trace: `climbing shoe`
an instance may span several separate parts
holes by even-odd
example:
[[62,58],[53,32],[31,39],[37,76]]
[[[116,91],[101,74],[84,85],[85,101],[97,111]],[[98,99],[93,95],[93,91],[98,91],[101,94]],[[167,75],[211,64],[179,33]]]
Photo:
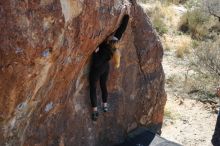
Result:
[[104,112],[108,112],[108,107],[106,106],[104,106],[103,109]]
[[98,111],[93,111],[92,116],[92,120],[95,121],[97,120],[99,115]]

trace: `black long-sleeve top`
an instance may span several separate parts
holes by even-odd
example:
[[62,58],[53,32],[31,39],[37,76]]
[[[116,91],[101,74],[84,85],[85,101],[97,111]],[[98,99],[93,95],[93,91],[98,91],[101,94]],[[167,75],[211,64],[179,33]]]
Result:
[[99,50],[98,52],[94,52],[92,58],[92,67],[96,68],[100,68],[104,65],[108,64],[109,61],[113,56],[114,47],[113,49],[110,45],[111,44],[107,44],[106,42],[104,42],[99,46]]

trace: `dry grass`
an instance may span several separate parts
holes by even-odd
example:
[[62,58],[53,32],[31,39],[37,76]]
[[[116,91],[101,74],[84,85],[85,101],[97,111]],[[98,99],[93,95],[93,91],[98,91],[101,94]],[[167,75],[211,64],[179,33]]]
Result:
[[188,76],[187,79],[186,81],[185,79],[184,88],[185,92],[189,93],[187,94],[192,94],[192,98],[194,94],[200,95],[195,97],[197,98],[213,98],[216,96],[214,95],[216,87],[218,87],[219,84],[218,84],[220,80],[215,78],[213,78],[213,76],[202,74],[195,73],[193,74]]
[[186,38],[188,39],[181,40],[179,44],[177,45],[176,52],[176,56],[179,58],[183,58],[184,56],[184,54],[189,54],[190,53],[191,43],[191,38]]
[[[161,3],[160,2],[156,2],[156,5],[150,14],[151,22],[152,20],[153,25],[157,31],[160,35],[164,35],[163,34],[168,32],[168,27],[166,22],[168,18],[169,19],[171,18],[167,15],[164,14],[169,12],[167,8],[168,7],[163,7]],[[158,13],[155,13],[156,12]]]
[[[153,1],[149,0],[143,1],[144,0],[139,0],[139,3],[141,6],[145,11],[150,18],[154,27],[161,36],[170,32],[177,31],[178,29],[178,24],[182,15],[183,12],[182,11],[177,9],[177,6],[171,3],[169,3],[165,1],[158,1],[160,0]],[[180,7],[183,8],[184,10],[184,7]],[[173,29],[170,29],[171,28]]]
[[200,95],[201,98],[214,98],[213,94],[215,89],[220,85],[220,52],[219,43],[220,45],[220,40],[218,37],[218,39],[214,41],[214,40],[207,42],[200,42],[198,46],[194,49],[192,54],[189,57],[190,63],[189,69],[195,72],[193,75],[188,75],[187,79],[185,83],[186,91],[197,91]]
[[166,50],[174,50],[176,52],[176,56],[182,58],[185,56],[183,55],[191,52],[192,43],[192,40],[190,36],[184,35],[177,35],[175,36],[171,35],[167,35],[167,34],[163,36],[162,41],[163,45]]
[[164,34],[169,32],[169,27],[176,28],[177,31],[177,26],[180,16],[174,12],[174,5],[167,5],[158,1],[156,1],[152,3],[140,3],[140,4],[150,18],[152,22],[154,27],[161,36]]
[[[156,7],[155,5],[154,11],[158,13],[154,13],[150,16],[154,25],[155,23],[157,27],[156,27],[159,32],[162,36],[162,41],[163,45],[166,50],[173,50],[176,52],[176,56],[180,58],[183,58],[185,53],[186,54],[189,53],[192,46],[192,40],[190,36],[186,35],[180,35],[176,34],[176,33],[178,29],[178,22],[179,22],[182,15],[181,13],[177,12],[174,5],[166,5],[159,3],[161,2],[156,2]],[[165,24],[166,28],[172,28],[172,29],[164,31],[164,26]],[[160,19],[160,20],[159,22],[158,19]],[[160,22],[161,21],[162,21],[161,24]],[[162,22],[164,23],[163,25]]]
[[173,5],[166,5],[159,3],[161,2],[156,2],[156,6],[154,10],[154,12],[152,16],[153,19],[156,19],[161,18],[167,27],[170,27],[175,28],[176,26],[176,22],[178,22],[178,17],[174,12]]
[[219,78],[220,76],[220,43],[220,39],[219,37],[216,41],[212,41],[214,40],[208,42],[204,42],[200,43],[199,47],[196,48],[193,53],[192,62],[193,65],[197,71],[203,74],[215,76],[217,77],[215,78]]
[[215,18],[212,17],[206,12],[202,9],[200,8],[196,8],[198,9],[194,9],[190,11],[189,11],[182,16],[180,21],[178,25],[180,31],[187,33],[186,32],[191,34],[192,38],[196,39],[201,40],[205,38],[209,35],[210,31],[209,33],[210,28],[211,28],[216,25],[217,22],[216,22]]
[[[201,40],[205,37],[208,38],[210,34],[210,29],[216,24],[210,16],[203,12],[201,8],[197,7],[193,10],[187,11],[184,7],[173,5],[175,4],[184,3],[186,2],[187,4],[191,2],[190,0],[166,0],[162,1],[156,0],[157,1],[147,0],[140,0],[142,1],[141,5],[144,9],[150,18],[152,22],[154,27],[159,34],[165,50],[171,50],[175,52],[177,57],[182,58],[187,54],[191,52],[192,48],[198,47],[198,43],[193,39]],[[187,26],[186,34],[179,31],[182,26]]]

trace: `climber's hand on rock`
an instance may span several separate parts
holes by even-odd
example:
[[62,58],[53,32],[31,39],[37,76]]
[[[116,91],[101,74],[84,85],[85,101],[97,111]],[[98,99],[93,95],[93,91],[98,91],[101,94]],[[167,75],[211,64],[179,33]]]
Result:
[[99,50],[99,46],[95,51],[96,54]]

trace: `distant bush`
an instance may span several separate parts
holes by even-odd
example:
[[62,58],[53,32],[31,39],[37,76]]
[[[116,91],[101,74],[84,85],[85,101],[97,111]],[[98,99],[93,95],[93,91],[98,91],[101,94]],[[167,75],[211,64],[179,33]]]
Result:
[[195,93],[199,94],[200,99],[201,98],[206,98],[204,99],[210,98],[210,99],[215,97],[214,95],[216,87],[220,86],[220,45],[219,47],[220,42],[220,38],[217,40],[212,40],[208,42],[203,41],[196,41],[194,45],[195,49],[193,49],[193,53],[192,54],[188,56],[190,61],[189,70],[191,73],[187,74],[186,77],[185,85],[185,89],[189,94]]
[[190,33],[193,38],[198,39],[202,39],[208,34],[209,26],[206,24],[209,23],[210,17],[209,15],[200,9],[195,9],[190,11],[189,11],[183,15],[180,21],[179,26],[179,30],[186,33],[186,32]]
[[156,2],[155,3],[156,6],[153,9],[149,16],[150,16],[150,18],[152,22],[153,26],[161,36],[169,31],[168,30],[169,23],[171,20],[173,16],[173,14],[171,10],[168,6],[164,5],[162,5],[162,3],[158,1]]
[[201,43],[198,48],[194,50],[193,55],[193,60],[192,65],[193,65],[195,70],[200,73],[203,74],[211,75],[217,77],[215,78],[220,78],[220,39],[219,39],[214,42],[213,41],[207,42],[201,42]]
[[177,49],[176,52],[176,57],[181,58],[185,57],[184,56],[184,50],[182,49]]

